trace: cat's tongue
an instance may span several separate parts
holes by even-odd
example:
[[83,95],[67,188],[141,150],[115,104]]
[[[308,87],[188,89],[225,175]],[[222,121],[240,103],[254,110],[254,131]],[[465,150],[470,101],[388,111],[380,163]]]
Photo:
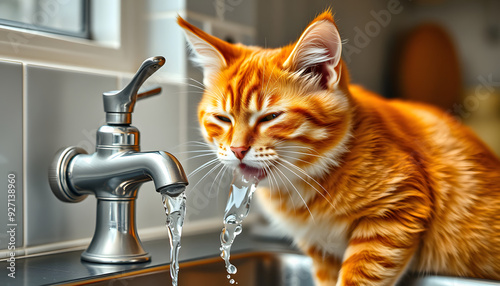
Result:
[[248,179],[252,178],[256,178],[259,181],[265,178],[266,176],[266,174],[264,170],[249,166],[245,164],[240,164],[239,167],[241,173]]

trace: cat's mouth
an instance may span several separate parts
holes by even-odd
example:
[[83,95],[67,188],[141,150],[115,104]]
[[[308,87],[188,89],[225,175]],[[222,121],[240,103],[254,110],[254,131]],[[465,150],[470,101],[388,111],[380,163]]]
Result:
[[261,180],[265,178],[267,174],[266,173],[264,169],[261,169],[250,166],[243,163],[241,163],[238,167],[241,171],[246,177],[255,177],[259,180]]

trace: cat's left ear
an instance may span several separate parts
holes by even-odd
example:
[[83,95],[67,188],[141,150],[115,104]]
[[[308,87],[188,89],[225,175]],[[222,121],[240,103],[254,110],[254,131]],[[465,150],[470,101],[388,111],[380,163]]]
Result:
[[179,16],[177,18],[177,22],[184,30],[189,44],[195,56],[192,59],[195,63],[203,68],[204,79],[203,80],[205,86],[209,86],[214,79],[216,79],[220,71],[228,66],[233,59],[238,57],[240,50],[233,45],[220,39],[208,34],[202,30],[189,23]]
[[317,17],[305,30],[295,45],[291,53],[284,64],[284,68],[290,69],[297,73],[305,75],[320,76],[320,83],[323,88],[328,89],[335,88],[338,84],[340,80],[340,73],[341,69],[340,65],[342,45],[339,33],[330,12],[327,11]]

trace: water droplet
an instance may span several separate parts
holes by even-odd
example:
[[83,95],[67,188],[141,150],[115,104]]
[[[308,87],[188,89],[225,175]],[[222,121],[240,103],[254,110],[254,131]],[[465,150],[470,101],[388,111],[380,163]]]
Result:
[[237,272],[237,268],[233,265],[232,264],[227,268],[227,272],[230,274],[236,274]]
[[227,278],[228,279],[232,278],[231,277],[228,273]]
[[234,231],[235,235],[239,235],[242,231],[242,229],[241,225],[238,225],[235,229]]
[[234,279],[230,279],[229,283],[230,281],[230,284],[235,284],[235,280]]

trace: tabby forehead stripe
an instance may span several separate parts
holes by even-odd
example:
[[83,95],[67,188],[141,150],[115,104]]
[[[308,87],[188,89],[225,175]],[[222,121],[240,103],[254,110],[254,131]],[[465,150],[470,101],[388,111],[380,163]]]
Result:
[[229,112],[232,108],[234,104],[235,100],[235,95],[232,88],[231,84],[229,83],[226,89],[228,94],[228,95],[226,98],[226,106],[227,110],[225,111]]
[[252,98],[254,98],[260,87],[260,83],[259,82],[255,82],[255,83],[248,87],[245,92],[245,106],[247,107],[251,106],[251,102]]
[[236,110],[240,110],[244,107],[250,106],[250,102],[252,98],[256,95],[261,86],[260,78],[260,74],[258,70],[254,71],[245,71],[244,69],[240,69],[233,77],[230,82],[228,89],[231,90],[232,107]]

